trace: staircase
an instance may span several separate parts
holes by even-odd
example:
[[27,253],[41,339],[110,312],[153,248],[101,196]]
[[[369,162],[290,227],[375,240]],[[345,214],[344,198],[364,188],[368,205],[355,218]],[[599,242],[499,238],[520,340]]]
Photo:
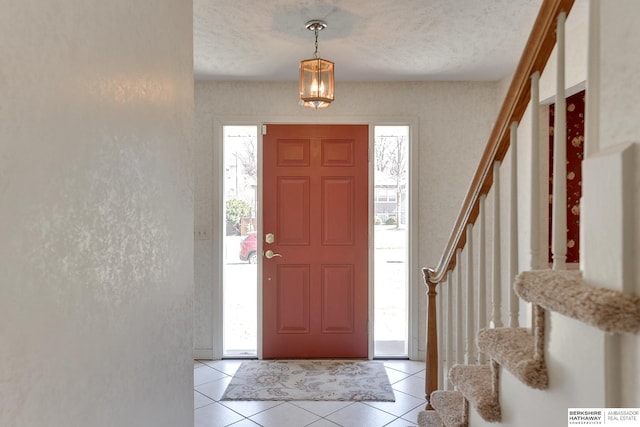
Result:
[[[570,408],[563,403],[578,402],[585,407],[616,401],[609,398],[615,385],[624,382],[622,369],[608,360],[625,360],[636,377],[640,370],[634,355],[640,347],[640,300],[633,288],[623,283],[630,267],[610,289],[603,280],[593,281],[597,267],[589,265],[585,276],[584,265],[567,265],[567,205],[555,202],[550,217],[552,265],[546,263],[546,252],[537,236],[547,234],[541,228],[540,212],[545,208],[540,197],[545,178],[540,176],[540,79],[551,53],[556,51],[555,78],[556,83],[553,166],[553,200],[567,200],[566,183],[565,22],[575,0],[544,0],[481,160],[441,258],[436,267],[423,269],[427,293],[427,332],[425,392],[428,403],[417,419],[420,426],[462,427],[498,423],[521,427],[516,412],[526,412],[527,425],[564,425],[567,419],[545,419],[545,411],[552,406],[563,411]],[[618,153],[606,153],[611,159],[592,161],[591,174],[614,174],[620,187],[629,186],[637,193],[638,174],[634,175],[633,150],[624,148]],[[525,192],[530,210],[525,224],[520,223],[522,195],[517,192],[524,186],[518,179],[518,145],[523,133],[520,123],[524,116],[529,128],[528,142],[531,177]],[[520,237],[529,240],[528,271],[519,271]],[[581,193],[591,205],[610,198],[604,185],[598,194]],[[593,358],[592,370],[582,365],[572,371],[573,359],[563,359],[568,354],[584,359]],[[631,381],[629,401],[640,407],[639,383]],[[505,198],[500,188],[507,181],[509,196]],[[524,410],[520,401],[535,401]],[[622,251],[633,250],[634,246],[621,244]],[[490,221],[491,236],[486,235],[486,221]],[[624,349],[631,349],[631,356],[620,356]],[[624,240],[625,229],[622,224],[618,229]],[[503,241],[508,241],[507,250],[503,254]],[[631,224],[620,215],[620,223]],[[508,225],[500,222],[507,215]]]
[[469,407],[473,408],[483,420],[494,423],[501,421],[501,411],[499,395],[499,380],[501,367],[529,387],[543,390],[548,387],[548,375],[544,357],[545,311],[550,310],[585,323],[610,334],[630,333],[635,334],[640,333],[640,296],[628,295],[621,292],[592,286],[582,280],[580,271],[539,270],[520,273],[514,286],[518,296],[534,306],[534,325],[532,332],[525,328],[495,328],[481,329],[477,336],[478,349],[490,358],[490,365],[454,365],[449,372],[449,379],[458,391],[433,391],[429,400],[433,409],[420,413],[418,422],[421,427],[465,427],[469,425],[468,420]]

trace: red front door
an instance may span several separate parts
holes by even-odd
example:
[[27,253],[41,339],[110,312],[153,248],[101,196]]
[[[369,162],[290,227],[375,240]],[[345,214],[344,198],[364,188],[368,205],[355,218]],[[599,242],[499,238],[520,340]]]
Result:
[[277,358],[368,357],[368,281],[368,127],[364,125],[268,125],[263,140],[263,326],[263,358]]

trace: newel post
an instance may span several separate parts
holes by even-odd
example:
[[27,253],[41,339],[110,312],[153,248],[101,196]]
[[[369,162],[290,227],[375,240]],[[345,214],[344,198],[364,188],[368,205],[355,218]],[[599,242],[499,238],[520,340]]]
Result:
[[428,403],[426,409],[432,409],[430,402],[430,394],[438,389],[438,347],[437,324],[436,286],[439,284],[431,282],[429,274],[429,269],[423,268],[424,281],[428,288],[427,295],[426,354],[426,371],[425,389],[426,399]]

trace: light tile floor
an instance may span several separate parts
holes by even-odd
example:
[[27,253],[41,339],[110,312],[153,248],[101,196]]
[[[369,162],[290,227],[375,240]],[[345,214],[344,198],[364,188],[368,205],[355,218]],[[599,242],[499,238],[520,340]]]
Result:
[[391,360],[383,361],[396,398],[396,402],[339,402],[295,401],[291,402],[277,401],[219,401],[235,372],[243,361],[238,360],[202,361],[194,361],[194,395],[195,427],[255,427],[259,426],[268,427],[337,427],[414,427],[419,413],[427,405],[424,396],[424,362],[401,360]]

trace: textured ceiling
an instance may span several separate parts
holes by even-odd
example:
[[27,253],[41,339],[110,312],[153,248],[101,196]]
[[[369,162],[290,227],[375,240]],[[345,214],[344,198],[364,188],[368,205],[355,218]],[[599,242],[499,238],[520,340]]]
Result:
[[196,79],[235,80],[297,80],[299,61],[313,56],[314,35],[303,26],[310,19],[323,19],[329,26],[319,34],[319,52],[321,57],[336,62],[336,80],[363,81],[478,80],[497,80],[510,74],[517,63],[540,6],[541,0],[194,0],[194,63]]

